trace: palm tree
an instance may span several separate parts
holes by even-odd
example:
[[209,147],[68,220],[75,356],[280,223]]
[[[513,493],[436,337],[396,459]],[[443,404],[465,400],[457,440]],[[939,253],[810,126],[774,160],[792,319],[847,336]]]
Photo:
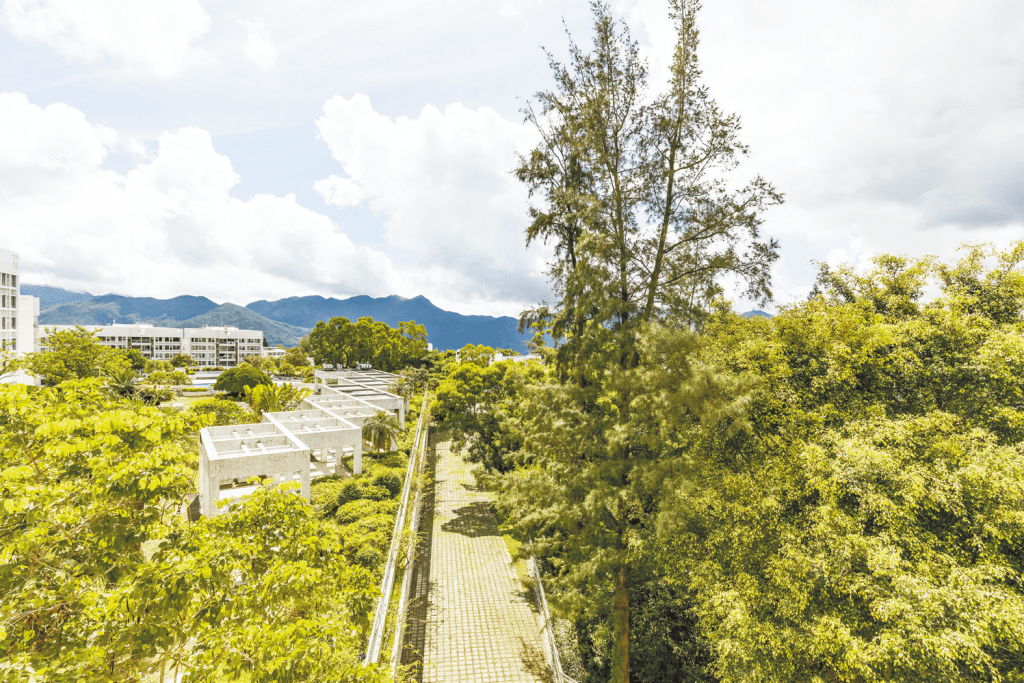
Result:
[[413,383],[408,377],[400,376],[388,386],[388,392],[403,397],[405,404],[405,408],[407,411],[413,392]]
[[106,378],[108,391],[117,396],[122,397],[133,397],[138,394],[140,387],[142,376],[138,371],[131,368],[124,368],[108,373]]
[[310,389],[298,388],[291,384],[272,385],[258,385],[254,387],[244,386],[245,399],[255,413],[257,418],[261,418],[264,412],[274,412],[287,411],[296,409],[301,401],[311,393]]
[[396,443],[397,437],[401,430],[397,416],[387,411],[378,410],[373,416],[366,419],[363,425],[363,438],[370,442],[371,446],[375,451],[379,451]]

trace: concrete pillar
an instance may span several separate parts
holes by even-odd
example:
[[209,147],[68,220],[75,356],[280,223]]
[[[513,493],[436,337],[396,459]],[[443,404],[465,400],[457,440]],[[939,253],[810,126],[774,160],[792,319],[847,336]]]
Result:
[[[353,468],[354,474],[362,474],[362,435],[361,430],[354,444],[354,453]],[[340,449],[339,451],[339,460],[340,458]]]
[[310,469],[308,465],[300,470],[301,494],[306,501],[310,501]]
[[398,409],[400,425],[404,430],[405,424],[405,411],[404,405]]

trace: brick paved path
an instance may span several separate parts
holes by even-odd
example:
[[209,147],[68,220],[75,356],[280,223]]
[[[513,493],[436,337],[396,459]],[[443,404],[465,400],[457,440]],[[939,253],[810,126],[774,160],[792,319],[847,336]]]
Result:
[[445,435],[432,435],[427,464],[428,472],[433,471],[435,483],[424,490],[424,507],[420,530],[426,533],[425,542],[418,548],[402,663],[414,665],[415,680],[421,683],[549,682],[538,622],[529,594],[517,577],[490,506],[490,495],[477,487],[467,464],[460,455],[451,452]]

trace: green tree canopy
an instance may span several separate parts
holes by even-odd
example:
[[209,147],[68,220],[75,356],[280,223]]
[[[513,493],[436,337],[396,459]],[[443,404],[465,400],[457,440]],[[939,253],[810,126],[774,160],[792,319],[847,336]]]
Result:
[[[695,596],[694,608],[714,656],[713,672],[723,681],[901,680],[910,681],[1015,680],[1024,674],[1024,564],[1017,549],[1024,541],[1024,416],[1021,398],[1024,394],[1024,272],[1024,241],[1003,252],[972,246],[957,264],[880,255],[869,273],[823,267],[815,296],[769,320],[746,320],[722,310],[708,321],[705,338],[708,359],[759,376],[762,386],[749,405],[750,430],[727,438],[668,416],[660,424],[686,451],[691,467],[680,473],[675,494],[662,505],[659,524],[671,583]],[[924,304],[922,296],[931,278],[938,281],[942,295]]]
[[273,380],[265,373],[253,367],[240,366],[235,368],[231,368],[221,373],[212,388],[237,396],[243,395],[246,387],[250,388],[260,385],[273,386]]
[[447,375],[438,385],[431,411],[442,427],[451,430],[454,448],[461,449],[469,446],[469,460],[482,463],[488,471],[506,472],[516,464],[523,465],[521,450],[523,444],[522,429],[520,424],[521,408],[526,388],[545,379],[545,370],[537,363],[521,363],[505,361],[483,367],[474,359],[464,356],[462,361],[449,367]]
[[302,367],[309,366],[310,364],[307,353],[297,346],[288,350],[282,358],[281,363],[287,363],[295,367]]
[[390,372],[395,371],[411,363],[418,362],[427,352],[427,334],[424,327],[413,322],[400,322],[397,330],[382,322],[375,321],[370,317],[362,317],[355,324],[343,317],[336,317],[327,322],[320,321],[309,335],[308,346],[316,364],[331,364],[349,368],[358,363],[371,363],[375,368]]
[[139,370],[144,370],[146,366],[146,359],[138,349],[121,349],[119,352],[125,355],[132,369]]
[[195,362],[190,355],[179,353],[172,358],[170,362],[173,368],[189,367],[195,364]]
[[37,377],[41,378],[46,386],[53,386],[66,380],[93,377],[114,373],[131,366],[130,359],[123,353],[102,345],[98,341],[94,333],[78,325],[73,329],[58,331],[54,327],[46,330],[46,347],[50,350],[27,354],[20,362],[21,366]]

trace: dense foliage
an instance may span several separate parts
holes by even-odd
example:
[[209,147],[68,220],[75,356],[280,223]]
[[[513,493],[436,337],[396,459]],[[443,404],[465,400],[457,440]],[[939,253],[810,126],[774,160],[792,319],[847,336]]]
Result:
[[523,436],[519,421],[525,387],[540,381],[545,374],[540,362],[525,362],[503,361],[482,367],[477,358],[461,353],[461,362],[449,364],[445,377],[438,384],[432,412],[442,427],[451,430],[454,448],[468,448],[469,461],[481,463],[489,471],[506,472],[516,465],[524,464],[521,452]]
[[340,367],[351,367],[358,363],[371,363],[374,368],[390,372],[397,370],[422,358],[427,352],[427,333],[424,327],[413,322],[400,322],[397,330],[380,321],[375,321],[370,317],[361,317],[355,324],[343,317],[336,317],[327,322],[319,321],[309,335],[309,349],[316,365],[330,364]]
[[196,459],[194,430],[208,420],[195,413],[176,415],[111,398],[96,379],[66,381],[55,387],[34,391],[22,386],[0,386],[0,470],[2,474],[0,537],[0,681],[138,681],[147,676],[180,671],[185,680],[305,681],[386,680],[382,673],[359,667],[360,636],[377,592],[368,571],[345,561],[340,543],[320,525],[306,501],[282,488],[261,488],[226,514],[187,526],[177,512],[191,484]]

